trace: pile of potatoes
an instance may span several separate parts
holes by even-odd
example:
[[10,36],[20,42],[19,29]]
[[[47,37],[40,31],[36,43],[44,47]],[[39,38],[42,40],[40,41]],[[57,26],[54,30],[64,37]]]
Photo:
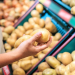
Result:
[[26,0],[4,0],[4,2],[0,2],[0,27],[2,30],[3,31],[5,27],[10,26],[8,25],[12,25],[13,27],[14,23],[16,23],[20,17],[24,15],[27,10],[33,5],[34,1]]
[[71,14],[75,15],[75,0],[62,0],[62,2],[63,2],[71,7]]
[[51,56],[46,57],[45,61],[47,62],[42,62],[38,67],[38,71],[40,72],[36,72],[32,74],[35,75],[75,75],[75,50],[70,54],[69,52],[59,53],[57,56],[57,60],[55,57]]
[[[35,41],[34,44],[36,47],[38,43],[46,43],[49,39],[52,35],[53,36],[52,41],[52,42],[49,47],[33,56],[26,57],[17,61],[12,63],[13,75],[25,75],[25,71],[26,72],[32,68],[37,62],[45,56],[45,54],[47,54],[58,42],[62,37],[63,36],[59,33],[57,33],[57,29],[55,25],[52,23],[50,18],[48,17],[47,16],[46,20],[41,19],[40,17],[40,13],[42,13],[43,9],[43,5],[39,4],[37,4],[36,9],[37,10],[32,10],[31,12],[31,16],[33,17],[29,18],[28,22],[26,22],[22,25],[19,25],[16,29],[12,26],[10,26],[6,27],[2,33],[3,37],[3,40],[7,42],[7,43],[4,44],[4,45],[6,52],[9,52],[14,50],[24,41],[30,38],[35,34],[38,32],[41,32],[42,34],[42,35],[39,40]],[[40,6],[40,10],[38,9]]]

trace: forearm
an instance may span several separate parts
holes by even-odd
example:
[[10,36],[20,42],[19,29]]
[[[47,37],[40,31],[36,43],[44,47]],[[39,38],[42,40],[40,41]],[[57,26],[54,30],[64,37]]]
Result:
[[22,58],[20,54],[21,53],[17,51],[19,50],[15,50],[7,53],[1,54],[0,55],[0,67],[2,67],[6,65],[11,64],[13,62],[18,60]]

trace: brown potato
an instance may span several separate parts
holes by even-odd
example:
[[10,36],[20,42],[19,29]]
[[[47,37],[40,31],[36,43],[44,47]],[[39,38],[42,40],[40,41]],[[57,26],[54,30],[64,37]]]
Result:
[[41,4],[37,4],[36,6],[36,10],[40,13],[44,12],[43,11],[43,5]]
[[23,31],[22,33],[19,29],[15,29],[14,33],[15,32],[17,34],[18,38],[23,36]]
[[71,0],[70,5],[71,7],[75,6],[75,0]]
[[34,18],[29,18],[28,22],[31,24],[35,24],[34,20],[32,19]]
[[14,47],[14,45],[16,41],[15,39],[9,38],[7,39],[7,43],[13,47]]
[[61,62],[61,59],[62,53],[60,53],[57,55],[57,59]]
[[39,60],[42,59],[45,55],[46,54],[42,53],[38,55],[38,58]]
[[16,29],[18,29],[23,33],[25,33],[25,30],[23,26],[18,26],[18,28]]
[[21,68],[25,70],[26,71],[28,71],[32,66],[31,61],[29,60],[25,60],[27,61],[22,61],[21,64]]
[[75,15],[75,7],[74,5],[71,9],[71,14]]
[[14,30],[15,28],[13,26],[9,26],[5,28],[4,31],[5,32],[8,34],[11,34]]
[[51,67],[46,63],[46,62],[42,62],[38,67],[38,71],[41,72],[42,72],[46,69]]
[[17,34],[13,32],[10,37],[16,40],[17,40]]
[[33,31],[33,29],[29,29],[31,30],[27,30],[25,33],[26,35],[30,35]]
[[18,68],[13,71],[13,75],[25,75],[25,71],[23,69],[19,68]]
[[[62,52],[61,58],[61,62],[65,65],[67,65],[71,63],[72,61],[72,57],[70,53],[68,52],[64,52],[63,54]],[[69,58],[69,59],[68,60],[68,58]]]
[[57,74],[59,75],[63,75],[65,71],[65,66],[64,65],[60,65],[55,69]]
[[75,49],[71,54],[73,61],[75,60]]
[[48,56],[47,58],[46,56],[46,62],[53,68],[55,68],[59,66],[60,64],[60,63],[56,58],[52,56]]
[[58,42],[59,41],[52,41],[49,47],[53,48]]
[[36,72],[34,73],[32,74],[34,75],[42,75],[42,72]]
[[56,41],[59,41],[62,37],[62,35],[60,33],[56,33],[54,37]]
[[6,32],[2,32],[3,40],[6,41],[7,40],[9,36]]
[[47,47],[49,48],[47,48],[42,51],[45,55],[46,54],[53,48]]
[[10,46],[7,42],[6,44],[5,42],[4,47],[6,50],[11,50],[12,49],[11,44]]
[[45,23],[46,22],[42,19],[40,19],[39,21],[39,25],[42,29],[44,27]]
[[37,24],[33,24],[33,28],[34,30],[42,28]]
[[39,12],[36,10],[32,10],[31,12],[31,16],[34,17],[38,17],[39,16]]
[[29,22],[25,22],[23,26],[24,26],[25,30],[28,30],[33,29],[33,25],[28,23]]
[[35,24],[39,24],[39,20],[41,20],[37,17],[33,17],[33,19],[35,23]]
[[17,69],[18,68],[20,67],[16,64],[12,64],[12,69],[13,71]]
[[48,16],[45,21],[45,24],[49,23],[50,21],[51,23],[51,20]]
[[51,22],[50,22],[46,24],[45,27],[45,28],[51,32],[52,33],[56,33],[57,31],[57,29],[55,25]]
[[34,56],[34,57],[38,57],[38,55],[42,53],[41,51],[35,55]]
[[35,58],[31,60],[31,62],[32,66],[36,65],[39,61],[39,59],[37,58]]
[[40,32],[42,33],[42,35],[39,39],[38,42],[42,42],[43,43],[48,42],[50,38],[50,34],[49,31],[43,28],[44,29],[38,29],[32,32],[31,35],[32,36],[37,33]]
[[71,75],[75,75],[75,70],[71,73],[69,74]]
[[14,45],[15,49],[16,48],[24,41],[29,39],[30,38],[32,37],[29,35],[25,35],[23,36],[16,41]]

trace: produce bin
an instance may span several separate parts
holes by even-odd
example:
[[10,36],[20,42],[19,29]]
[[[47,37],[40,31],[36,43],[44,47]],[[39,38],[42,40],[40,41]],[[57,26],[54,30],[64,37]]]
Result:
[[[67,10],[67,11],[60,5],[56,2],[60,1],[59,2],[62,0],[43,0],[45,1],[40,0],[39,1],[49,8],[51,10],[63,20],[68,23],[68,24],[74,28],[75,28],[75,16],[70,14],[69,12],[71,12]],[[61,3],[62,3],[62,2],[61,1]],[[67,6],[67,5],[66,4],[66,6]],[[68,7],[68,9],[69,9],[69,8]],[[66,16],[63,16],[64,15]]]
[[[60,53],[68,52],[71,53],[75,50],[75,33],[73,33],[73,35],[67,39],[67,41],[62,44],[57,50],[56,48],[56,51],[51,55],[50,52],[49,52],[47,56],[52,56],[56,57],[57,59],[57,55]],[[33,73],[30,74],[32,75],[34,72],[39,72],[38,71],[38,69],[35,70],[36,71],[33,71]],[[41,61],[41,63],[44,62],[46,57]],[[37,67],[38,67],[38,66],[37,65]]]
[[[72,27],[68,26],[68,24],[64,21],[63,20],[61,21],[59,20],[60,18],[50,10],[46,7],[44,5],[44,8],[43,13],[40,14],[41,18],[45,20],[47,16],[48,17],[49,17],[53,23],[56,27],[58,32],[61,33],[62,37],[63,36],[55,46],[50,50],[50,54],[51,54],[55,51],[56,51],[57,48],[70,36],[71,36],[71,35],[74,31]],[[40,2],[36,1],[34,5],[34,6],[33,6],[24,14],[25,15],[21,17],[18,22],[14,25],[15,29],[19,26],[24,24],[24,22],[27,22],[30,17],[31,19],[31,14],[30,16],[31,13],[30,12],[34,9],[36,8],[34,7]],[[27,75],[31,75],[32,72],[33,74],[33,71],[38,67],[35,67],[39,65],[38,64],[42,61],[44,60],[42,58],[38,63],[27,72]],[[11,71],[10,72],[11,74],[9,75],[12,75],[12,70],[10,65],[9,67]],[[3,71],[4,71],[4,70],[3,69]]]

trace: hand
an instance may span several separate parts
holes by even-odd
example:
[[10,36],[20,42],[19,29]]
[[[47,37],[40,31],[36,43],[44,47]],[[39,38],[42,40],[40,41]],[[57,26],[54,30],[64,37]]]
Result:
[[40,32],[38,33],[37,33],[29,39],[21,43],[17,49],[19,53],[22,58],[28,56],[34,55],[41,51],[42,50],[43,50],[49,46],[52,40],[52,37],[50,37],[49,41],[45,44],[39,44],[36,46],[33,45],[35,41],[39,39],[41,37],[42,33]]

